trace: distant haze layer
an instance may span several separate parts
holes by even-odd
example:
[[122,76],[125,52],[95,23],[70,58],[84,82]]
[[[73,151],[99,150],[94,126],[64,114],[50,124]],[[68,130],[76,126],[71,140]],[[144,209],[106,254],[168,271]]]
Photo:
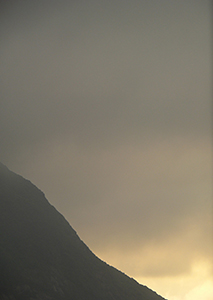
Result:
[[85,242],[99,257],[157,291],[169,300],[209,300],[213,298],[212,279],[212,201],[211,80],[211,13],[210,1],[203,0],[171,1],[164,0],[136,1],[43,1],[29,2],[20,0],[1,3],[1,29],[0,68],[1,78],[0,101],[0,160],[14,171],[29,179],[45,192],[46,196],[67,219]]

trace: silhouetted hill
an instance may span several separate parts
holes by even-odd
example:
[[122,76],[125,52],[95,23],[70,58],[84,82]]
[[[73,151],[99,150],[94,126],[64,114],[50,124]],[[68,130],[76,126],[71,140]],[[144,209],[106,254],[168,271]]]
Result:
[[0,164],[0,300],[128,300],[163,300],[163,298],[146,287],[139,284],[134,280],[97,258],[79,238],[76,233],[62,215],[48,202],[43,193],[29,181],[14,173],[8,170],[4,165]]

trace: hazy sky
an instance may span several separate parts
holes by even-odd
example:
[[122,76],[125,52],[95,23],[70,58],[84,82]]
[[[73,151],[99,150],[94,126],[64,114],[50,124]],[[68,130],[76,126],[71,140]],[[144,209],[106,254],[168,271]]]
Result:
[[1,36],[0,59],[0,160],[12,170],[29,179],[43,191],[48,199],[67,219],[82,239],[97,256],[171,300],[209,300],[213,299],[212,272],[212,218],[211,101],[211,12],[210,1],[202,0],[96,1],[22,1],[1,2],[0,24]]

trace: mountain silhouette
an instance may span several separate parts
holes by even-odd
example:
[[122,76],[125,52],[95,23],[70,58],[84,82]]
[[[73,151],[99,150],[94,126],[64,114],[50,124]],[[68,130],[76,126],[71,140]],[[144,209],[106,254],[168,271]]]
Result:
[[48,201],[45,197],[44,193],[29,181],[9,170],[7,167],[0,163],[0,299],[3,300],[163,300],[163,298],[145,286],[141,285],[131,278],[102,261],[93,254],[90,250],[80,239],[74,230],[65,219]]

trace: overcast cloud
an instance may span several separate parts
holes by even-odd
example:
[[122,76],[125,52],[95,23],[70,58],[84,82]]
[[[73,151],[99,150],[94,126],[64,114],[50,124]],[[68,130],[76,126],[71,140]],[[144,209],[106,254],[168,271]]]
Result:
[[[153,288],[171,299],[189,300],[195,288],[199,289],[196,269],[200,267],[200,283],[207,287],[211,272],[212,241],[211,174],[211,76],[210,2],[198,0],[178,1],[120,1],[9,1],[1,7],[1,29],[0,68],[1,78],[0,117],[1,161],[14,171],[29,179],[44,191],[49,201],[64,215],[80,236],[99,257],[133,277],[146,283],[155,278]],[[182,289],[178,289],[180,278],[191,280]],[[168,285],[169,279],[173,282],[169,290]],[[162,283],[163,278],[167,278],[167,283]]]

